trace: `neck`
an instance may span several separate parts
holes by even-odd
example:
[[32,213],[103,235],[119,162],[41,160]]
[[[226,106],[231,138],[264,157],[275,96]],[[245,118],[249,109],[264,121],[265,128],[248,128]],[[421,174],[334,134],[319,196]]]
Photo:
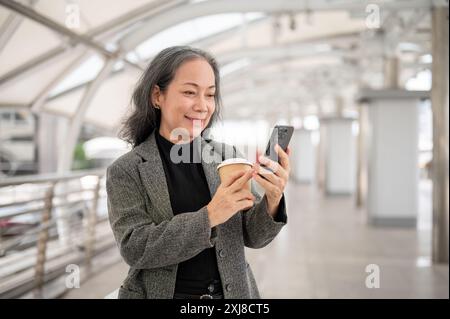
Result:
[[161,127],[159,129],[159,134],[164,138],[174,144],[186,144],[191,143],[194,139],[193,137],[189,135],[187,140],[183,140],[181,135],[179,135],[171,136],[170,132]]

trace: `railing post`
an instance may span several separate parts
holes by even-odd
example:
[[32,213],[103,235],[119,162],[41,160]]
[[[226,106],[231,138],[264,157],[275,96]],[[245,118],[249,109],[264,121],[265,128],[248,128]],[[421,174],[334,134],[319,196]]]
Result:
[[45,279],[45,270],[46,254],[47,244],[49,236],[49,228],[48,226],[51,219],[55,182],[53,182],[47,190],[45,196],[43,213],[42,214],[41,225],[42,229],[40,231],[38,236],[37,247],[37,252],[35,270],[35,297],[38,298],[42,297],[42,290]]
[[98,204],[99,196],[101,181],[101,176],[98,176],[98,178],[95,189],[93,190],[94,194],[91,208],[88,212],[88,223],[87,227],[86,248],[86,261],[85,259],[87,274],[88,275],[91,273],[92,267],[92,258],[94,253],[95,247],[95,240],[96,232]]

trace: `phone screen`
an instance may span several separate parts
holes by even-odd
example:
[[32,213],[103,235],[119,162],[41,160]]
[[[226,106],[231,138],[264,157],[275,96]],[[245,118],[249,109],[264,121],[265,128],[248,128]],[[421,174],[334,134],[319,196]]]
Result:
[[274,148],[275,144],[279,144],[282,149],[286,151],[293,133],[294,128],[291,126],[278,125],[273,128],[272,133],[266,148],[265,156],[272,160],[277,162],[279,161],[278,156]]

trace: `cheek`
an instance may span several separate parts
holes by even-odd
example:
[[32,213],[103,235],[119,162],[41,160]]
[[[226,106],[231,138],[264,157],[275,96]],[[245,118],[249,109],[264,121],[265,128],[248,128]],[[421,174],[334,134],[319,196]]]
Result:
[[185,99],[181,98],[176,98],[178,99],[173,99],[166,105],[170,105],[171,106],[167,108],[173,119],[177,119],[181,118],[186,114],[187,114],[190,108],[190,106],[189,102]]
[[215,109],[215,107],[213,106],[208,108],[208,114],[206,120],[205,124],[204,122],[204,127],[206,127],[210,122],[214,113]]
[[181,97],[178,101],[178,107],[179,111],[181,111],[185,113],[187,113],[193,108],[194,104],[193,100],[189,98],[185,97]]
[[213,116],[212,115],[215,111],[216,108],[215,103],[216,102],[212,102],[208,108],[209,112],[209,116]]

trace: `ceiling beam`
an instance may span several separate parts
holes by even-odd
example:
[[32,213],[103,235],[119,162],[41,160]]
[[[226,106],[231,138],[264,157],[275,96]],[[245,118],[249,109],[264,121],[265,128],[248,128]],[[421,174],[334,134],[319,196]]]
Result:
[[[153,1],[149,4],[144,5],[115,19],[89,31],[82,36],[89,39],[100,38],[98,39],[103,39],[108,36],[142,20],[154,17],[155,15],[163,13],[167,10],[179,5],[186,4],[188,0],[161,0],[157,1]],[[56,58],[63,57],[67,54],[70,54],[74,45],[80,44],[77,40],[72,38],[68,43],[48,51],[40,55],[12,70],[0,77],[0,86],[10,82],[23,76],[41,66],[44,67],[49,63],[53,63]]]
[[[23,19],[23,17],[14,13],[11,13],[6,19],[2,26],[0,28],[0,53],[4,48],[15,32],[20,25]],[[28,2],[30,6],[34,6],[34,4],[39,0],[28,0]]]
[[[120,46],[127,50],[133,49],[139,44],[161,31],[170,27],[189,20],[209,15],[229,13],[239,13],[256,12],[285,14],[287,12],[307,12],[345,10],[343,11],[356,10],[360,10],[365,13],[366,2],[358,0],[339,1],[317,0],[313,1],[303,0],[267,0],[263,1],[245,0],[212,0],[195,3],[187,6],[172,9],[167,15],[155,17],[127,35],[120,41]],[[442,5],[449,6],[446,0],[411,0],[409,1],[402,1],[384,2],[382,5],[383,10],[393,10],[423,8],[429,8],[433,6]]]
[[33,21],[38,23],[59,34],[67,37],[72,40],[85,45],[93,49],[108,58],[117,58],[118,52],[113,52],[107,49],[101,44],[96,42],[88,37],[76,33],[66,27],[43,15],[39,13],[32,8],[26,6],[18,2],[11,0],[0,0],[0,5],[1,5]]

